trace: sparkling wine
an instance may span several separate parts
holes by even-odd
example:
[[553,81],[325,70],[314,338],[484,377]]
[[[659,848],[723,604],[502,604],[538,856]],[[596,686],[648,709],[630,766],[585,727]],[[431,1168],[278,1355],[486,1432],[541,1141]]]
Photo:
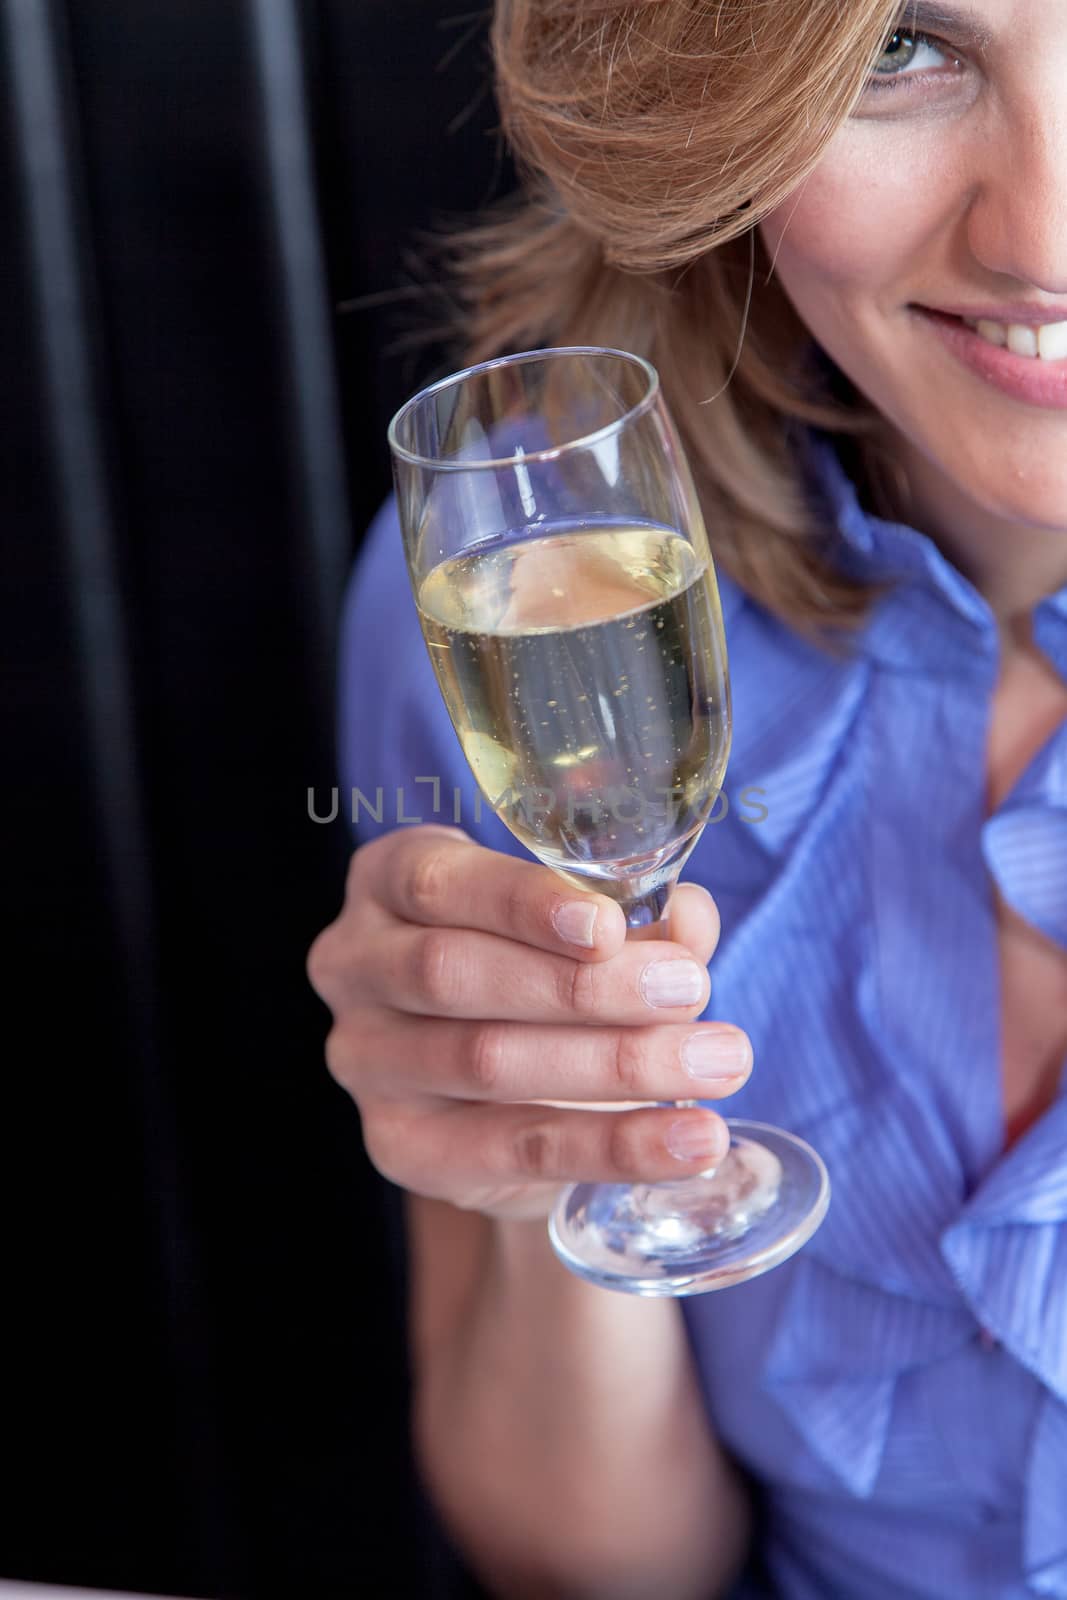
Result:
[[424,634],[445,701],[480,789],[508,826],[540,859],[572,878],[621,899],[675,876],[713,806],[723,780],[730,744],[730,707],[716,589],[709,561],[678,533],[657,524],[597,524],[568,527],[527,540],[488,543],[433,567],[418,588]]

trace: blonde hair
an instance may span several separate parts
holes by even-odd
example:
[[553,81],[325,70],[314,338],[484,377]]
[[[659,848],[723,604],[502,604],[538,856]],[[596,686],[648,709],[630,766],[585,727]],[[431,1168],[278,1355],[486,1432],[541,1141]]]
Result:
[[772,273],[756,225],[807,177],[854,104],[883,42],[901,15],[896,0],[686,0],[497,0],[492,39],[498,96],[505,129],[524,176],[524,193],[461,238],[456,259],[471,360],[539,345],[582,343],[625,347],[654,361],[692,465],[717,560],[755,599],[805,633],[861,622],[877,590],[841,575],[825,557],[827,534],[807,496],[793,445],[802,423],[854,437],[858,469],[876,500],[882,489],[877,413],[817,348]]

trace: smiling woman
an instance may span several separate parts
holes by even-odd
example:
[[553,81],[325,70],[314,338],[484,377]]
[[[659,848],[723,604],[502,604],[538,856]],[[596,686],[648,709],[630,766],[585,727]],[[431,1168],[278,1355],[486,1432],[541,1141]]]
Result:
[[[897,28],[857,106],[796,198],[760,221],[764,242],[774,259],[776,279],[823,350],[881,415],[883,447],[898,467],[896,509],[942,542],[1002,612],[1018,612],[1067,579],[1067,552],[1048,534],[1063,530],[1067,500],[1067,124],[1061,91],[1067,69],[1067,17],[1060,6],[993,6],[973,11],[937,40]],[[882,79],[883,64],[903,51],[909,60]]]
[[[871,5],[850,7],[844,21],[831,6],[719,8],[666,4],[633,8],[562,9],[508,5],[498,13],[496,43],[502,99],[510,134],[530,172],[529,196],[518,217],[490,224],[464,263],[472,312],[472,354],[617,330],[658,364],[708,502],[721,510],[718,555],[750,591],[799,627],[863,616],[869,595],[814,562],[811,530],[783,444],[790,419],[823,424],[863,441],[853,461],[864,500],[886,513],[913,511],[901,468],[918,484],[931,478],[928,457],[953,405],[993,406],[990,386],[1041,409],[1007,418],[1023,458],[1014,465],[1028,481],[1025,516],[1010,521],[1043,520],[1030,471],[1067,401],[1061,322],[1067,318],[1067,210],[1063,203],[1064,119],[1056,114],[1067,64],[1063,9]],[[885,385],[892,370],[923,412],[904,427]],[[991,468],[968,453],[950,475],[987,494]],[[950,388],[917,384],[915,360],[934,365]],[[1043,323],[1042,367],[1023,365],[1034,328]],[[1049,481],[1047,512],[1056,525],[1065,480]],[[968,334],[960,316],[998,324]],[[961,241],[971,265],[964,277],[954,263]],[[930,482],[926,499],[944,501],[952,492]],[[811,333],[832,367],[812,355]],[[998,477],[1008,482],[998,435]]]
[[[341,915],[315,945],[310,970],[335,1014],[329,1065],[359,1103],[369,1151],[410,1199],[417,1444],[430,1491],[495,1594],[814,1600],[1067,1600],[1067,460],[1067,14],[1060,0],[972,0],[965,10],[867,0],[497,0],[493,42],[503,119],[526,174],[523,196],[455,242],[471,358],[548,344],[612,345],[652,359],[687,447],[719,573],[734,692],[729,782],[762,789],[767,815],[756,830],[731,813],[695,847],[653,960],[601,896],[557,905],[557,888],[490,816],[470,831],[364,829]],[[732,1114],[799,1133],[825,1156],[835,1196],[818,1233],[772,1273],[680,1302],[629,1300],[569,1278],[547,1250],[542,1223],[562,1180],[656,1181],[701,1168],[725,1135],[713,1106],[728,1098]],[[421,648],[392,504],[381,511],[348,597],[341,708],[346,780],[369,768],[399,786],[421,771],[458,783],[464,765]],[[714,1013],[700,972],[714,951]],[[675,999],[655,1006],[656,968]],[[698,1092],[704,1109],[666,1108]]]

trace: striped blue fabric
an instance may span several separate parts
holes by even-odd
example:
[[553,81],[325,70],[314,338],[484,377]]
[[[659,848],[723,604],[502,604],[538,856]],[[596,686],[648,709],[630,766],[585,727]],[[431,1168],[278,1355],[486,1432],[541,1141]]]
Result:
[[[742,1023],[755,1041],[755,1072],[724,1110],[793,1129],[817,1146],[829,1166],[834,1194],[825,1223],[796,1257],[763,1277],[682,1303],[715,1431],[764,1490],[764,1580],[742,1584],[743,1600],[771,1593],[785,1600],[1067,1600],[1067,1062],[1053,1107],[1005,1152],[994,887],[1043,934],[1067,947],[1067,723],[1056,731],[991,818],[984,812],[986,723],[998,668],[997,624],[982,597],[922,533],[865,513],[828,437],[811,431],[799,447],[843,569],[893,582],[847,655],[835,659],[801,641],[725,579],[721,584],[734,687],[735,732],[722,819],[706,829],[685,871],[716,894],[723,920],[709,1013]],[[407,796],[406,815],[434,816],[429,776],[440,777],[437,819],[459,821],[489,846],[525,854],[496,817],[474,817],[474,788],[436,689],[411,602],[393,507],[378,517],[346,604],[340,711],[343,790],[384,791],[380,819],[362,817],[362,837],[395,825],[394,791]],[[1034,637],[1067,677],[1067,589],[1036,608]],[[763,818],[738,797],[762,790]]]
[[986,858],[1007,899],[1020,914],[1050,938],[1067,947],[1067,904],[1061,888],[1067,881],[1067,742],[1057,741],[1046,747],[986,827],[983,842]]

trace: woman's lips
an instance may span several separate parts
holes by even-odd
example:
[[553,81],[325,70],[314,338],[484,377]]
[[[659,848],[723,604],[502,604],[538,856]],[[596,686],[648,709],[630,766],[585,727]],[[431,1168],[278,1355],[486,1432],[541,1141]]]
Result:
[[1006,348],[993,345],[965,324],[960,317],[916,305],[909,308],[923,323],[922,332],[936,337],[959,362],[977,376],[1017,401],[1044,409],[1067,410],[1067,361],[1049,361],[1018,355]]

